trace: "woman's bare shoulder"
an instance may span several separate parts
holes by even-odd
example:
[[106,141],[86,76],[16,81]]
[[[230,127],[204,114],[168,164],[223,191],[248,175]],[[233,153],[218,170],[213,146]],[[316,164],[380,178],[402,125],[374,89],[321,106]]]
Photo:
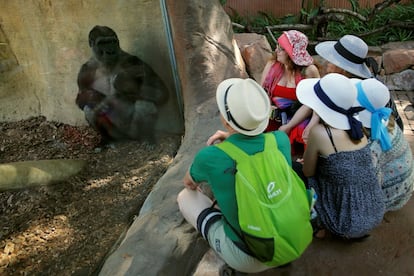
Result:
[[311,142],[312,141],[317,143],[318,144],[323,144],[328,138],[325,127],[321,124],[317,124],[311,128],[309,135],[309,142]]
[[307,66],[305,72],[305,77],[308,78],[319,78],[320,76],[320,74],[318,69],[314,64],[310,64],[312,65]]

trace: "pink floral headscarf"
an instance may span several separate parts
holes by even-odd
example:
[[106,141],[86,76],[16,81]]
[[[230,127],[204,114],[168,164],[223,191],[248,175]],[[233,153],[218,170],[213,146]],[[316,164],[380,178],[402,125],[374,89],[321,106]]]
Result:
[[283,49],[287,52],[289,56],[296,65],[303,66],[308,66],[313,63],[313,59],[307,51],[306,49],[308,44],[308,39],[306,35],[298,31],[294,30],[290,30],[288,31],[284,31],[282,35],[278,38],[278,42]]

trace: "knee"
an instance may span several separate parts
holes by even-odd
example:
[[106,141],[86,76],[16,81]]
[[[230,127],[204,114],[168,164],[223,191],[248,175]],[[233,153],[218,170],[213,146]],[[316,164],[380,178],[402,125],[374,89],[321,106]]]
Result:
[[180,191],[177,197],[177,201],[179,208],[180,211],[182,211],[182,207],[186,197],[188,196],[188,189],[184,188],[181,192]]

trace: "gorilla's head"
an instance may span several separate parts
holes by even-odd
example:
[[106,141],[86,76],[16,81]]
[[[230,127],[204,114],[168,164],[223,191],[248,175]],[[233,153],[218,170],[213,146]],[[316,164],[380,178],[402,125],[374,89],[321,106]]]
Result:
[[89,33],[89,44],[92,49],[95,56],[97,60],[105,64],[111,64],[116,62],[118,58],[120,51],[119,41],[115,31],[110,28],[106,26],[95,26]]

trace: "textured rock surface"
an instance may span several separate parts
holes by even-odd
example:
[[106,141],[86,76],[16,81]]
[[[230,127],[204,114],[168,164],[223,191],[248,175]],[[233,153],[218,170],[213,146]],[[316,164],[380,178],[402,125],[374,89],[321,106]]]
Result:
[[191,275],[200,260],[207,249],[207,245],[190,225],[186,223],[178,210],[176,199],[178,192],[183,188],[182,179],[194,155],[205,143],[208,136],[221,127],[215,100],[215,89],[222,80],[231,77],[247,77],[242,65],[237,61],[241,59],[237,46],[232,40],[233,35],[229,18],[225,14],[218,1],[205,1],[201,0],[187,1],[172,1],[167,1],[168,10],[174,35],[174,46],[178,63],[178,68],[183,91],[186,131],[182,145],[171,166],[164,176],[158,182],[144,204],[138,217],[131,226],[126,236],[119,247],[109,256],[99,275]]
[[40,185],[45,185],[63,181],[72,176],[78,174],[85,166],[87,162],[83,160],[58,159],[54,160],[42,160],[19,162],[15,162],[3,164],[0,164],[0,191],[6,191],[4,190],[27,188]]
[[243,58],[243,62],[248,61],[246,64],[246,70],[250,77],[254,79],[260,83],[263,69],[267,61],[271,58],[272,52],[271,46],[265,36],[253,33],[242,33],[240,34],[235,34],[234,37],[236,40]]

